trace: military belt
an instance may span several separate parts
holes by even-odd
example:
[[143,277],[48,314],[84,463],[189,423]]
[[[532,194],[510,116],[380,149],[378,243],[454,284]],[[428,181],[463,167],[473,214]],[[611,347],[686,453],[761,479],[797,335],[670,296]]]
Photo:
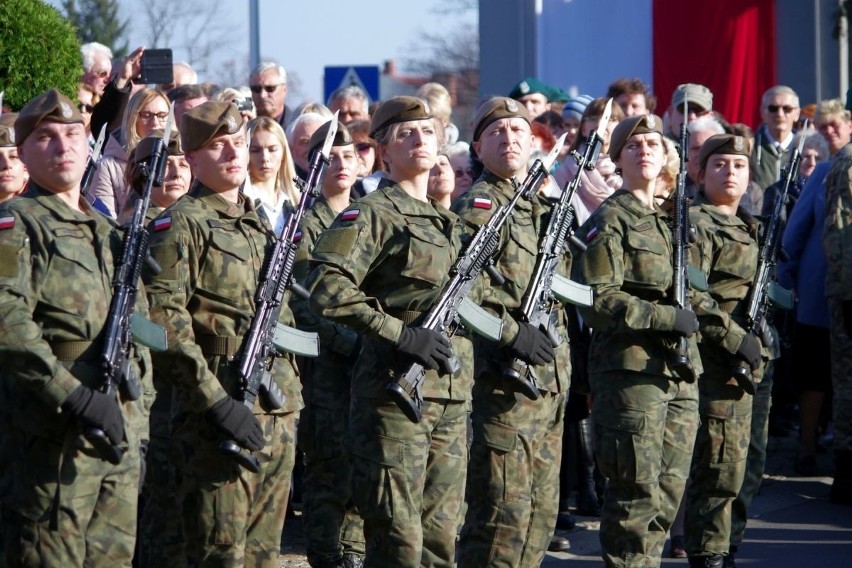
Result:
[[204,354],[210,356],[225,356],[230,357],[236,354],[242,344],[243,336],[223,336],[201,335],[196,337],[196,342]]
[[61,342],[49,343],[53,353],[59,360],[65,362],[84,361],[88,360],[95,361],[100,354],[99,349],[99,343],[88,341],[71,341],[67,342]]

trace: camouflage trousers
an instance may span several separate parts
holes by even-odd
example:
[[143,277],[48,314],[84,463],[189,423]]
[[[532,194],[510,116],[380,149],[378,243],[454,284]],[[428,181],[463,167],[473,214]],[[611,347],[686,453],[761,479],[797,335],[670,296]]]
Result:
[[828,297],[830,320],[831,369],[833,394],[833,417],[834,439],[833,446],[834,452],[852,452],[852,338],[846,332],[841,298],[834,296]]
[[265,434],[265,448],[253,454],[260,460],[260,472],[252,473],[218,450],[221,434],[206,418],[197,414],[180,416],[174,422],[173,439],[178,445],[183,466],[181,491],[188,566],[225,567],[256,567],[277,568],[281,538],[289,496],[291,477],[295,459],[295,437],[298,411],[281,415],[256,415]]
[[595,425],[596,457],[602,475],[608,478],[600,524],[600,538],[605,565],[615,567],[642,567],[659,565],[666,536],[680,504],[689,471],[698,423],[698,388],[696,383],[676,382],[666,377],[625,371],[590,375],[593,405],[592,416]]
[[775,362],[771,360],[766,363],[763,379],[758,385],[757,391],[753,398],[750,441],[746,461],[746,469],[742,485],[738,495],[732,504],[730,546],[738,546],[742,544],[747,521],[748,510],[761,485],[766,462],[773,376]]
[[12,499],[3,510],[5,564],[10,567],[36,567],[131,566],[136,536],[140,465],[139,442],[132,429],[127,428],[128,448],[119,464],[114,465],[100,458],[98,453],[86,442],[78,450],[79,430],[71,427],[64,440],[20,436],[19,455],[10,471]]
[[305,455],[305,466],[303,476],[302,517],[308,560],[312,566],[336,565],[343,555],[350,553],[363,558],[365,551],[363,523],[350,498],[351,469],[350,458],[344,443],[348,422],[348,408],[326,408],[316,405],[311,405],[302,410],[299,426],[299,444]]
[[566,396],[562,394],[542,393],[540,400],[534,401],[513,392],[480,392],[486,382],[479,378],[475,387],[472,418],[473,434],[466,499],[468,507],[459,545],[459,568],[504,567],[525,568],[540,566],[554,532],[559,498],[559,477]]
[[422,406],[422,420],[414,425],[389,398],[352,398],[348,444],[352,457],[352,498],[363,519],[366,544],[365,567],[453,567],[457,534],[467,466],[466,438],[469,403],[465,401],[425,400]]
[[697,433],[690,474],[690,483],[687,492],[685,527],[685,540],[687,553],[691,556],[727,554],[730,546],[732,504],[739,493],[745,476],[751,431],[751,421],[753,398],[736,385],[727,384],[717,376],[710,376],[706,373],[699,378],[699,403],[700,425]]

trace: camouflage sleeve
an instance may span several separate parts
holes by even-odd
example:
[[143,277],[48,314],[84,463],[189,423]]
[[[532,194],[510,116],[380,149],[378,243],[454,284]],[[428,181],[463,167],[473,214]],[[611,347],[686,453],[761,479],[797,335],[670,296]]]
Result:
[[394,343],[398,340],[404,326],[401,320],[384,313],[376,299],[368,297],[360,288],[361,283],[382,254],[391,229],[388,219],[382,219],[382,212],[362,201],[357,203],[339,215],[330,228],[319,236],[312,252],[310,264],[313,268],[306,282],[311,294],[310,306],[317,314],[334,322],[347,326],[356,332],[383,338]]
[[204,411],[227,394],[216,377],[209,369],[201,349],[196,343],[188,305],[194,294],[194,286],[199,270],[199,259],[203,257],[204,251],[200,249],[200,232],[186,216],[174,211],[167,210],[151,224],[152,232],[150,251],[153,258],[162,267],[158,275],[152,275],[146,288],[152,320],[166,328],[169,348],[164,352],[153,353],[152,357],[155,365],[164,378],[186,389],[193,394],[189,404],[198,412]]
[[623,290],[625,270],[625,258],[624,241],[629,228],[617,222],[609,222],[594,215],[579,231],[579,238],[586,240],[587,249],[573,263],[573,280],[589,285],[594,290],[594,299],[591,307],[579,309],[590,327],[615,331],[624,328],[628,330],[647,330],[670,331],[674,328],[675,308],[639,298]]
[[[316,332],[320,338],[320,343],[323,348],[328,348],[342,356],[350,356],[357,342],[357,333],[342,325],[334,323],[315,314],[310,307],[310,300],[295,294],[291,294],[290,306],[299,329]],[[306,287],[310,269],[310,252],[318,237],[322,232],[319,227],[311,226],[306,219],[302,229],[303,235],[297,251],[293,272],[295,281]]]
[[58,409],[67,398],[81,383],[55,357],[49,345],[42,335],[42,328],[33,318],[38,292],[39,274],[43,272],[48,263],[48,255],[34,229],[26,226],[23,218],[12,211],[0,209],[0,366],[8,376],[14,377],[19,383],[30,390],[50,407]]
[[[701,341],[709,341],[718,345],[732,354],[736,353],[746,334],[745,330],[733,320],[730,314],[721,309],[711,293],[690,288],[690,298],[695,312],[699,320]],[[696,239],[693,245],[689,250],[689,257],[692,264],[700,269],[709,280],[716,264],[717,252],[724,244],[719,242],[711,220],[694,211],[690,211],[692,225],[695,229]]]

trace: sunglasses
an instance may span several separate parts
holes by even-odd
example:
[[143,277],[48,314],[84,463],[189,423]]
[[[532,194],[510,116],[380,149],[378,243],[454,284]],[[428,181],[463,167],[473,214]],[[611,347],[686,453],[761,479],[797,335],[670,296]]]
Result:
[[93,105],[82,103],[78,103],[77,107],[80,112],[92,113],[94,109]]
[[360,153],[365,153],[372,149],[373,149],[373,145],[367,142],[362,142],[355,144],[356,151]]
[[251,85],[250,88],[251,92],[258,94],[264,91],[270,94],[276,91],[277,88],[284,84],[280,84],[276,85]]
[[99,78],[105,78],[109,75],[109,71],[104,70],[104,71],[91,72],[92,75]]
[[778,106],[780,105],[767,105],[767,110],[771,113],[776,114],[779,110],[783,110],[783,114],[789,114],[798,108],[788,105]]

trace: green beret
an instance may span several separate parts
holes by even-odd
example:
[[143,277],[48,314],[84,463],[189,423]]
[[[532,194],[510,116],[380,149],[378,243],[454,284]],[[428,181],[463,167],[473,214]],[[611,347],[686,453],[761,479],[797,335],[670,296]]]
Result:
[[751,154],[751,141],[747,138],[742,136],[730,134],[718,134],[710,137],[701,146],[698,157],[700,168],[704,169],[710,156],[716,154],[720,154],[741,155],[750,158]]
[[[311,137],[308,149],[309,158],[315,149],[320,149],[325,140],[331,125],[331,121],[327,121],[315,131]],[[340,146],[353,145],[354,143],[350,133],[347,127],[342,122],[338,121],[337,126],[337,131],[333,140],[332,146]]]
[[673,93],[672,102],[672,106],[682,112],[683,100],[686,96],[688,103],[692,103],[706,110],[712,110],[713,95],[711,91],[705,86],[698,84],[686,83],[678,86]]
[[[156,129],[148,136],[140,141],[136,147],[131,153],[128,161],[133,164],[139,163],[148,159],[151,155],[157,141],[162,139],[164,132],[162,129]],[[179,133],[173,130],[171,131],[168,146],[168,152],[170,156],[175,156],[184,154]]]
[[505,118],[521,118],[530,124],[530,118],[525,106],[512,98],[504,97],[491,97],[482,103],[477,109],[474,115],[472,122],[474,130],[472,140],[477,141],[484,130],[487,126],[496,121]]
[[532,77],[527,77],[516,84],[510,92],[508,96],[514,99],[519,99],[524,96],[532,94],[543,94],[546,98],[552,93],[553,88],[539,80]]
[[609,155],[612,160],[618,160],[621,151],[629,138],[634,135],[656,132],[662,136],[662,120],[659,116],[652,114],[629,117],[620,121],[614,130],[611,136],[609,148]]
[[51,88],[28,102],[19,113],[15,122],[15,139],[18,144],[22,144],[29,134],[45,120],[67,124],[78,123],[83,124],[83,119],[78,109],[67,97],[55,89]]
[[376,110],[371,121],[369,137],[375,138],[377,133],[387,127],[393,124],[407,121],[429,119],[433,117],[426,101],[417,97],[409,96],[398,96],[384,101]]
[[0,124],[0,147],[5,147],[16,146],[15,139],[15,133],[14,128],[4,125]]
[[243,120],[235,104],[222,101],[208,101],[184,113],[181,117],[179,131],[184,151],[191,151],[201,148],[215,136],[220,133],[229,134],[237,133],[243,127]]

